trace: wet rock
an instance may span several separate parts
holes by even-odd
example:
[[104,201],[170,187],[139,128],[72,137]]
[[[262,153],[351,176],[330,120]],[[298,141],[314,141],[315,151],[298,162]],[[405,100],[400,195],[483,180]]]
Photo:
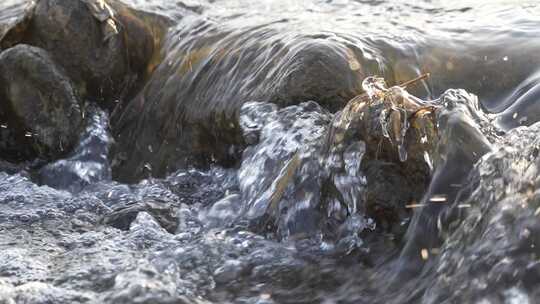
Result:
[[[378,160],[366,160],[363,165],[364,171],[367,179],[366,210],[367,214],[376,221],[377,226],[386,231],[394,233],[397,236],[404,234],[402,222],[410,216],[411,210],[405,207],[414,203],[420,201],[425,190],[428,179],[426,175],[422,176],[416,180],[412,179],[413,172],[407,172],[397,164]],[[387,190],[392,188],[392,192]]]
[[178,169],[192,166],[205,167],[213,163],[232,167],[238,163],[244,142],[239,124],[239,113],[243,104],[252,101],[271,102],[283,107],[313,100],[331,111],[335,111],[361,91],[360,83],[364,72],[357,56],[346,44],[334,41],[327,37],[316,37],[288,34],[265,28],[255,28],[229,33],[226,28],[206,20],[190,20],[193,24],[181,24],[171,30],[163,49],[164,59],[157,67],[142,92],[125,107],[118,119],[114,118],[113,127],[117,141],[114,174],[116,178],[130,180],[150,176],[160,176]]
[[0,171],[9,174],[15,174],[24,170],[22,166],[12,163],[6,161],[0,160]]
[[323,40],[316,39],[298,44],[282,68],[283,77],[278,79],[276,92],[269,100],[279,104],[289,104],[293,101],[302,102],[310,100],[315,100],[322,106],[332,112],[340,110],[350,99],[361,91],[360,85],[363,74],[359,61],[353,51],[342,45]]
[[0,142],[0,146],[7,159],[16,161],[37,156],[48,158],[55,158],[68,152],[77,142],[83,119],[82,103],[77,92],[72,83],[61,68],[57,67],[46,51],[32,46],[24,45],[18,45],[0,53],[0,107],[5,123],[2,128]]
[[110,225],[116,228],[124,230],[128,230],[140,212],[145,212],[153,216],[159,223],[162,227],[170,233],[175,233],[178,226],[178,219],[173,208],[163,203],[152,201],[146,201],[144,202],[139,202],[127,204],[126,206],[118,207],[110,213],[104,216],[101,220],[102,224]]
[[0,5],[0,10],[3,14],[0,14],[0,50],[8,48],[18,43],[22,40],[31,20],[36,2],[35,1],[17,0],[11,1],[3,1]]
[[[444,299],[449,302],[467,301],[471,299],[479,299],[485,296],[495,297],[525,303],[534,301],[540,283],[537,279],[538,271],[536,263],[540,250],[538,234],[540,230],[538,218],[540,207],[537,173],[539,169],[539,160],[534,151],[540,144],[538,135],[540,124],[537,123],[528,128],[518,128],[511,131],[504,139],[505,146],[494,150],[485,155],[473,168],[463,188],[461,198],[453,202],[448,211],[441,218],[441,235],[446,237],[438,255],[430,256],[430,260],[437,263],[436,273],[430,275],[426,280],[428,287],[424,297],[425,303],[436,303]],[[445,293],[446,288],[451,288],[453,293]],[[436,274],[445,274],[443,278]]]
[[38,2],[24,40],[26,43],[38,46],[48,51],[56,62],[62,66],[73,80],[82,95],[91,97],[98,100],[105,100],[109,108],[114,107],[113,100],[124,96],[141,77],[154,53],[155,42],[153,29],[143,21],[139,19],[126,8],[116,1],[88,0],[44,0]]

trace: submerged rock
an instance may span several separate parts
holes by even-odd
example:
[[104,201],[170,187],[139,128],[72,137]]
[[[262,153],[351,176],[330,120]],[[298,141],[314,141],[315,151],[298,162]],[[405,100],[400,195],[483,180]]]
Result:
[[244,142],[239,124],[239,116],[242,105],[250,101],[271,102],[283,107],[313,100],[331,111],[336,111],[361,91],[360,83],[364,72],[357,56],[346,44],[333,40],[329,37],[293,36],[269,29],[256,27],[237,32],[209,21],[188,19],[189,25],[180,24],[170,32],[162,50],[165,56],[140,94],[127,105],[119,116],[113,119],[113,128],[118,144],[116,148],[116,162],[113,169],[115,177],[122,180],[133,180],[150,175],[161,176],[181,168],[193,166],[205,167],[213,163],[228,166],[237,165]]
[[77,143],[82,125],[83,117],[82,103],[72,83],[61,68],[57,67],[46,51],[32,46],[24,45],[18,45],[5,51],[0,54],[0,109],[4,122],[0,136],[1,149],[6,159],[15,161],[36,156],[55,158],[66,153]]

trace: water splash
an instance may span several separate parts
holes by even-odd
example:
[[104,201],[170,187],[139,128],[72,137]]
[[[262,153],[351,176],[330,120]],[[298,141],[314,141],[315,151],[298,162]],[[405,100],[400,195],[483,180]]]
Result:
[[109,160],[109,153],[113,140],[108,129],[109,125],[108,115],[102,110],[94,106],[90,105],[87,109],[86,129],[81,133],[81,139],[79,143],[66,159],[59,160],[49,164],[42,168],[39,173],[39,179],[40,183],[59,189],[63,189],[73,192],[79,192],[86,186],[102,181],[106,182],[111,181],[112,177],[111,168]]

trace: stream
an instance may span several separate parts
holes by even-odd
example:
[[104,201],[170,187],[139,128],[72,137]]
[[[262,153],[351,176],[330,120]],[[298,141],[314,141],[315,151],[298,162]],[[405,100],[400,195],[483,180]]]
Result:
[[[14,164],[0,154],[0,303],[415,303],[540,303],[540,105],[540,3],[534,1],[434,0],[267,0],[123,0],[128,6],[168,21],[158,57],[137,92],[117,102],[113,110],[87,102],[83,129],[75,147],[62,158]],[[392,88],[423,73],[431,74],[395,94],[434,109],[435,127],[391,119],[406,112],[376,102],[381,90],[370,76],[379,76]],[[370,115],[360,118],[350,100],[364,92],[371,96]],[[16,14],[22,0],[3,0],[0,6],[0,23]],[[428,130],[417,138],[413,130]]]

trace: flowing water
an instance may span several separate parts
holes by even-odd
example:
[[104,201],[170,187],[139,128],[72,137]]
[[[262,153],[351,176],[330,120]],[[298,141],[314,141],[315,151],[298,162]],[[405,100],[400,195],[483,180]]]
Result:
[[[128,0],[131,7],[166,18],[170,27],[161,39],[162,48],[143,87],[133,99],[122,101],[112,115],[92,105],[86,108],[86,126],[77,147],[63,159],[47,163],[37,161],[14,165],[0,161],[0,303],[538,303],[540,299],[540,182],[539,135],[540,3],[525,1],[278,0],[266,1],[223,0],[201,1]],[[363,105],[347,102],[361,92],[378,95],[364,78],[377,74],[393,86],[427,71],[432,75],[407,89],[438,109],[435,138],[426,124],[418,145],[408,130],[421,128],[402,119],[405,112],[374,102],[374,115],[363,116]],[[9,0],[0,5],[0,24],[17,15],[21,0]],[[396,145],[381,145],[383,139]]]

